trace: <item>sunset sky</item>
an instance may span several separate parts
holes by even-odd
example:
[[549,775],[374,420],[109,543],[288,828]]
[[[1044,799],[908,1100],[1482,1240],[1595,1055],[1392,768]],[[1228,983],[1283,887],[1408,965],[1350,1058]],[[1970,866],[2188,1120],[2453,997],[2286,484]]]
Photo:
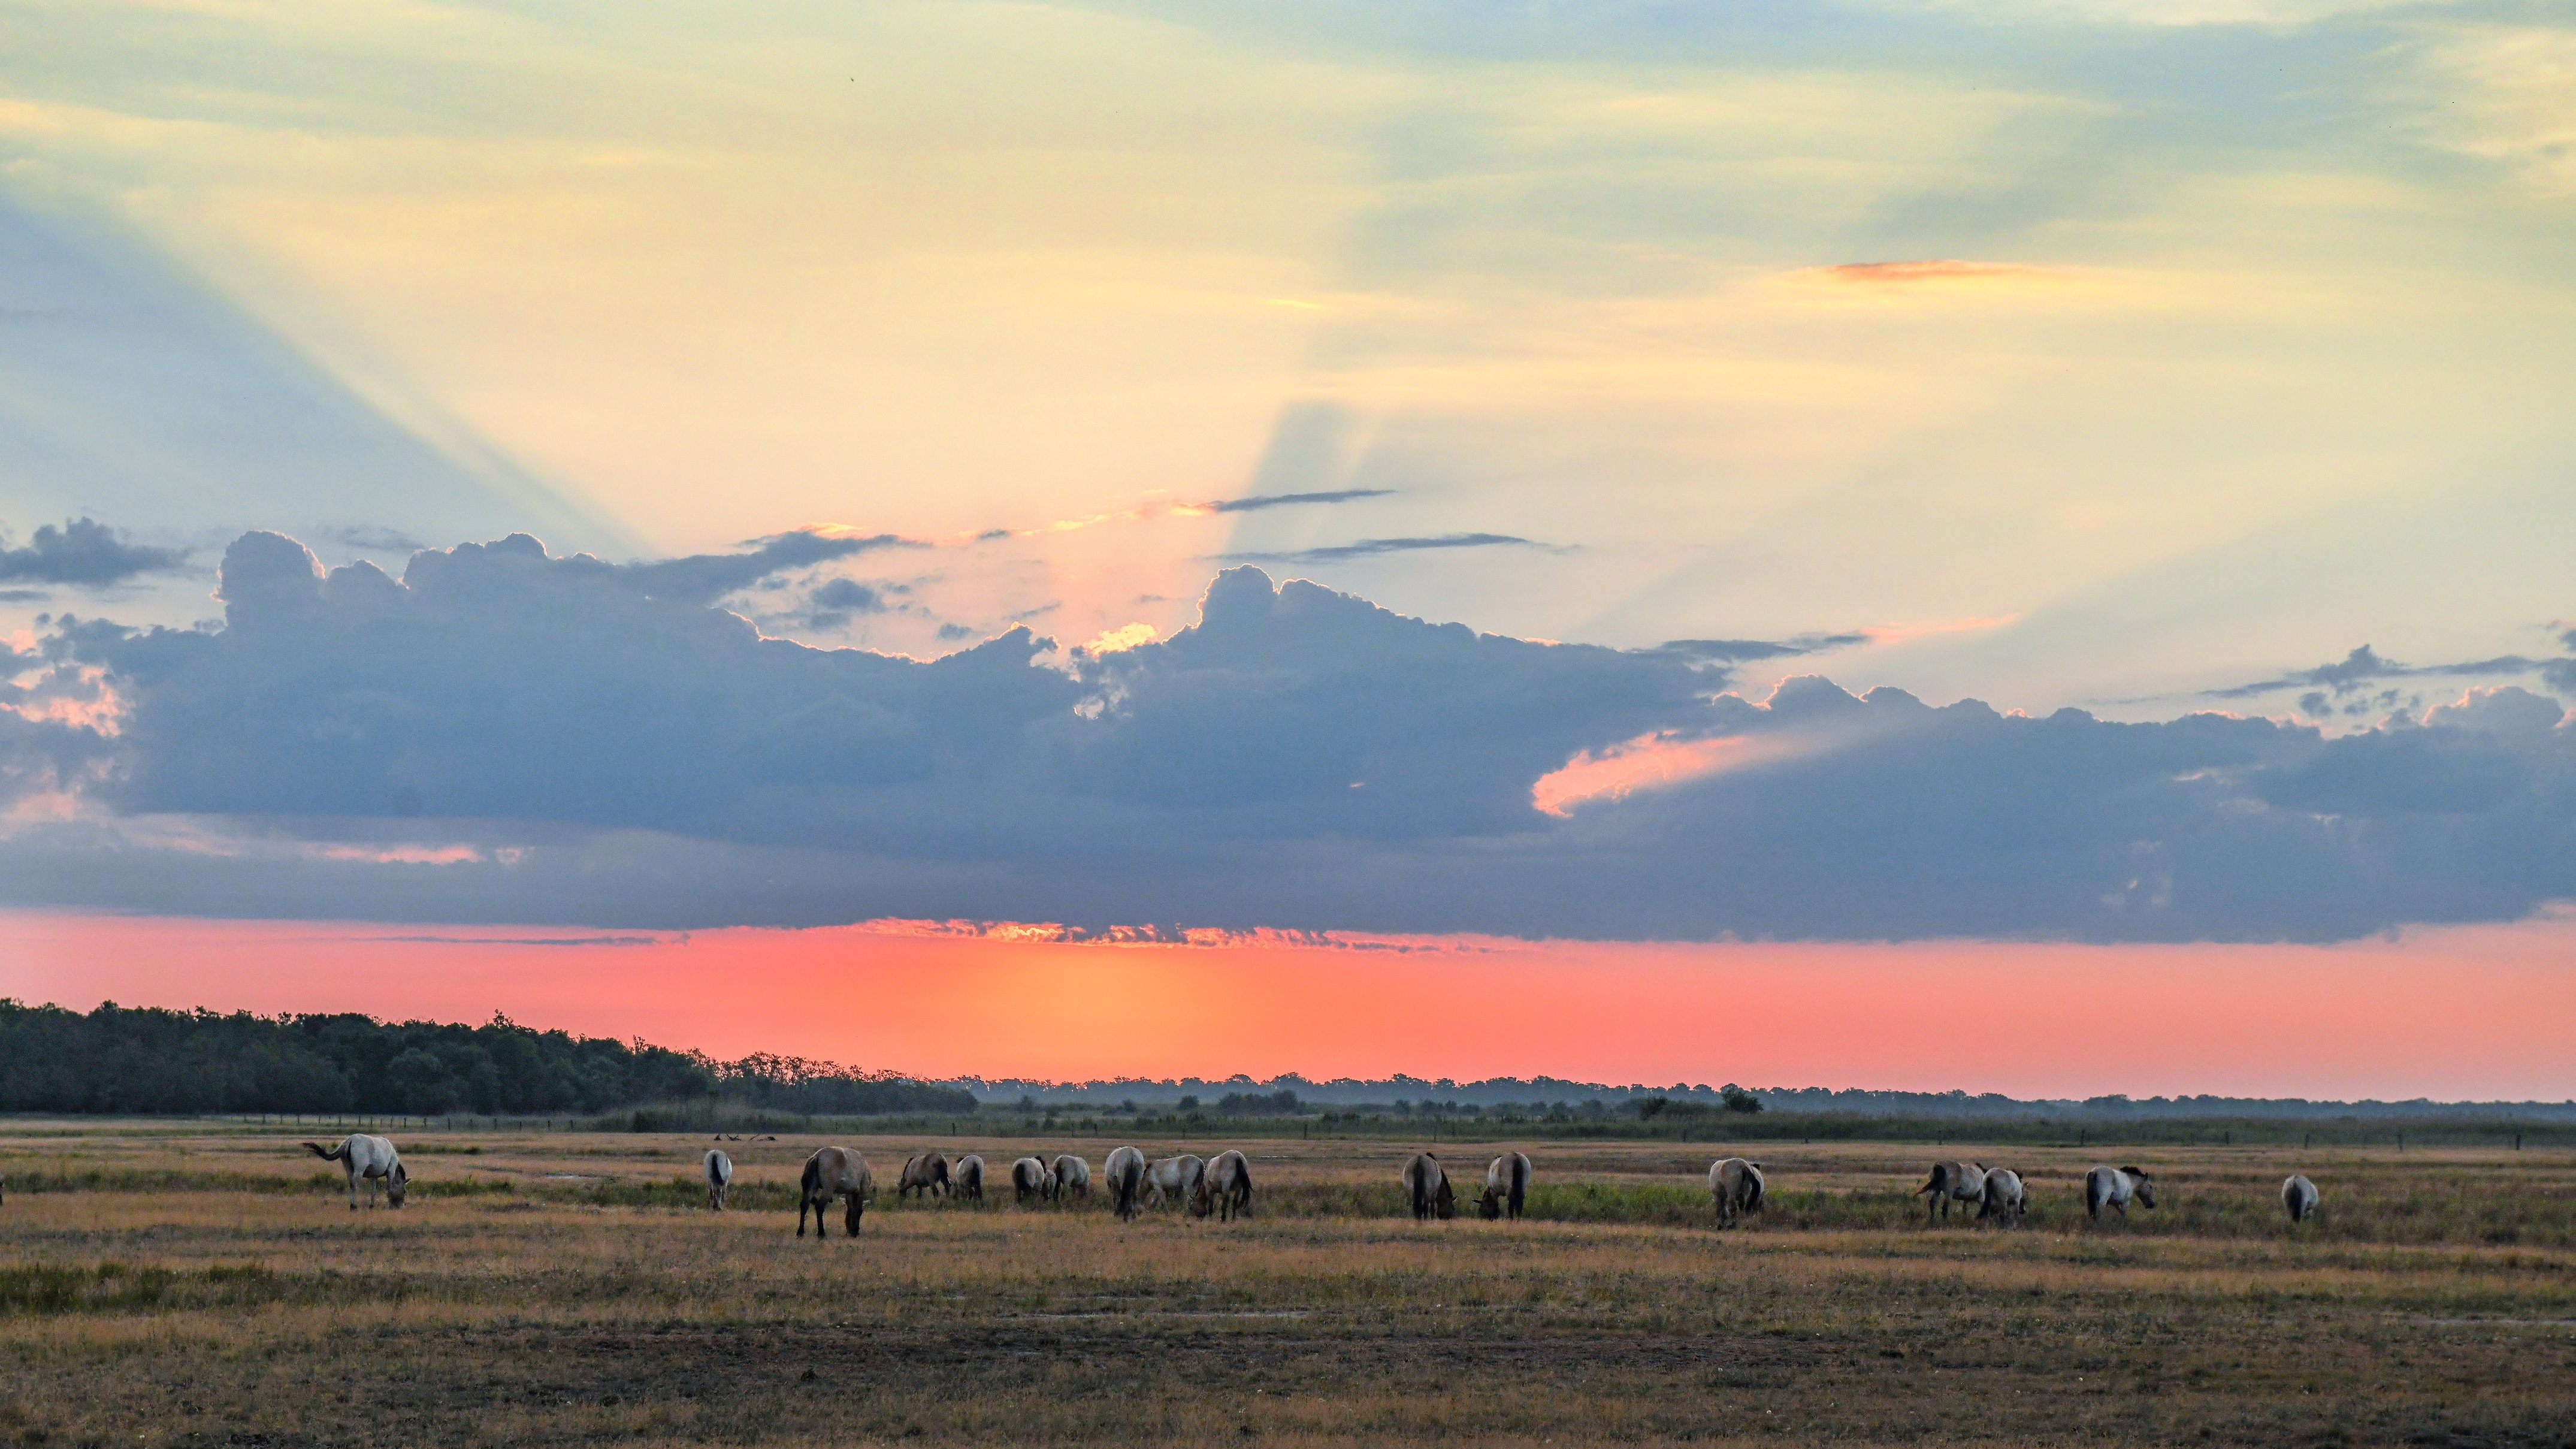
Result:
[[642,6],[30,0],[0,16],[0,997],[488,1017],[953,1074],[1498,1073],[1984,1090],[2575,1097],[2576,675],[2576,4],[2357,0],[1861,0],[1800,6],[1188,0]]

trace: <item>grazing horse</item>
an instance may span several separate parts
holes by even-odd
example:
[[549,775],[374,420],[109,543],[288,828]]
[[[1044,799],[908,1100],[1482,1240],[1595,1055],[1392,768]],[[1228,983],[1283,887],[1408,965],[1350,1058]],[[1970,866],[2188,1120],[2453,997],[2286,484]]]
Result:
[[1402,1180],[1409,1196],[1413,1216],[1416,1221],[1432,1218],[1447,1220],[1455,1217],[1455,1197],[1444,1169],[1434,1154],[1426,1151],[1416,1154],[1403,1169]]
[[703,1170],[709,1193],[711,1210],[724,1211],[726,1194],[733,1177],[733,1164],[727,1153],[720,1149],[710,1149],[703,1157]]
[[322,1159],[343,1163],[348,1183],[348,1204],[351,1210],[357,1209],[357,1186],[362,1179],[368,1183],[369,1208],[374,1207],[380,1185],[388,1206],[398,1209],[403,1206],[407,1193],[408,1175],[391,1141],[381,1136],[354,1133],[328,1149],[310,1140],[301,1144]]
[[1944,1219],[1949,1216],[1953,1203],[1977,1203],[1982,1201],[1985,1170],[1981,1165],[1943,1161],[1932,1164],[1927,1181],[1917,1189],[1915,1195],[1931,1194],[1931,1201],[1927,1203],[1927,1222],[1931,1221],[1935,1211]]
[[1070,1195],[1087,1199],[1090,1190],[1091,1174],[1087,1161],[1081,1157],[1068,1154],[1057,1156],[1052,1165],[1053,1193],[1058,1202]]
[[834,1145],[819,1148],[807,1161],[801,1175],[798,1237],[804,1236],[806,1210],[812,1208],[818,1244],[825,1234],[824,1211],[835,1196],[845,1199],[845,1228],[847,1236],[858,1237],[866,1199],[872,1189],[872,1171],[864,1157],[854,1151]]
[[1740,1157],[1730,1157],[1713,1162],[1708,1174],[1709,1187],[1721,1229],[1734,1226],[1742,1214],[1761,1210],[1765,1199],[1766,1185],[1760,1166]]
[[2125,1220],[2126,1206],[2133,1198],[2149,1210],[2156,1206],[2152,1183],[2147,1172],[2133,1166],[2115,1167],[2097,1166],[2088,1172],[2085,1181],[2086,1206],[2089,1219],[2098,1222],[2102,1208],[2109,1205]]
[[2303,1175],[2294,1175],[2285,1179],[2281,1194],[2284,1206],[2292,1223],[2299,1224],[2314,1216],[2317,1210],[2319,1199],[2318,1190],[2312,1181]]
[[2016,1172],[2002,1168],[1991,1168],[1984,1173],[1982,1199],[1977,1217],[1980,1222],[1992,1218],[2002,1218],[2008,1223],[2023,1220],[2027,1211],[2027,1196],[2023,1182]]
[[1222,1221],[1229,1221],[1249,1207],[1253,1191],[1247,1161],[1240,1151],[1229,1149],[1208,1161],[1191,1200],[1190,1209],[1193,1215],[1202,1218],[1214,1210]]
[[969,1154],[959,1159],[952,1168],[950,1179],[952,1189],[957,1196],[980,1204],[984,1201],[983,1184],[985,1164],[979,1155]]
[[1133,1146],[1121,1146],[1110,1153],[1104,1164],[1104,1176],[1112,1197],[1114,1214],[1123,1222],[1141,1212],[1146,1178],[1146,1161],[1141,1151]]
[[1205,1170],[1205,1162],[1196,1155],[1182,1154],[1150,1162],[1147,1171],[1147,1198],[1149,1203],[1193,1201]]
[[1042,1201],[1051,1200],[1055,1190],[1053,1177],[1044,1163],[1036,1157],[1022,1157],[1014,1162],[1012,1168],[1012,1183],[1017,1204],[1025,1205],[1033,1196]]
[[949,1167],[944,1155],[935,1152],[909,1157],[898,1180],[898,1198],[908,1197],[917,1191],[926,1197],[944,1194],[950,1187]]
[[1532,1165],[1526,1155],[1514,1150],[1492,1160],[1485,1177],[1484,1189],[1476,1204],[1480,1218],[1490,1221],[1505,1217],[1516,1220],[1523,1214]]

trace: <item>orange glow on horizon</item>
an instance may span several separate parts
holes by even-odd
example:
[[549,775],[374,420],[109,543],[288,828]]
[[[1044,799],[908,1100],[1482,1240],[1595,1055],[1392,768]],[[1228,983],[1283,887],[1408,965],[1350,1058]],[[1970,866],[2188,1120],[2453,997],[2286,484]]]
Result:
[[1557,1076],[1611,1082],[1863,1086],[2060,1096],[2117,1092],[2524,1099],[2576,1097],[2576,1062],[2566,1050],[2576,998],[2576,916],[2434,931],[2341,946],[2097,946],[1976,942],[1905,944],[1623,944],[1192,933],[1194,944],[1068,942],[1050,927],[985,929],[936,924],[662,933],[197,920],[0,912],[0,995],[85,1009],[99,1002],[268,1012],[335,1011],[480,1022],[498,1010],[523,1023],[699,1048],[724,1057],[765,1049],[941,1077],[1277,1076]]

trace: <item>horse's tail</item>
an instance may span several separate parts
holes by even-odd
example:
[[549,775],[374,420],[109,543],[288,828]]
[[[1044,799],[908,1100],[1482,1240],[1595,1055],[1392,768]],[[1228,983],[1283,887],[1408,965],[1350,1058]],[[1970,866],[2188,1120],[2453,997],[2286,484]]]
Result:
[[318,1143],[307,1141],[301,1144],[319,1157],[327,1161],[341,1161],[346,1159],[346,1141],[333,1145],[327,1149]]
[[1947,1174],[1944,1166],[1936,1165],[1932,1168],[1928,1180],[1912,1194],[1917,1196],[1945,1190]]
[[818,1163],[810,1158],[803,1168],[800,1180],[800,1192],[802,1200],[811,1200],[821,1182],[821,1171]]

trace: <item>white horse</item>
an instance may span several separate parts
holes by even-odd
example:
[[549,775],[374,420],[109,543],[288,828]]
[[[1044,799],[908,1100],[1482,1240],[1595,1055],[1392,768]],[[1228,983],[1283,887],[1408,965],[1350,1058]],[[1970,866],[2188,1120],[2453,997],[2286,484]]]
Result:
[[1067,1154],[1056,1157],[1052,1165],[1053,1194],[1059,1202],[1069,1195],[1087,1199],[1090,1190],[1091,1174],[1087,1161],[1079,1156]]
[[725,1197],[733,1177],[733,1164],[727,1153],[720,1149],[710,1149],[703,1157],[703,1170],[709,1193],[711,1210],[722,1211],[725,1207]]
[[1765,1200],[1766,1184],[1760,1165],[1739,1157],[1730,1157],[1713,1162],[1708,1172],[1708,1181],[1720,1228],[1733,1227],[1742,1214],[1760,1210]]
[[2152,1183],[2147,1172],[2133,1166],[2120,1167],[2096,1166],[2088,1172],[2085,1182],[2086,1204],[2089,1220],[2098,1221],[2103,1207],[2108,1206],[2125,1218],[2126,1206],[2133,1199],[2152,1210],[2156,1205]]
[[1253,1191],[1247,1160],[1241,1152],[1230,1149],[1209,1160],[1191,1201],[1191,1212],[1204,1219],[1213,1210],[1221,1221],[1229,1221],[1250,1207]]
[[2008,1223],[2022,1220],[2027,1214],[2027,1197],[2025,1187],[2017,1173],[2002,1167],[1986,1170],[1983,1181],[1982,1200],[1977,1216],[1979,1221],[2001,1217]]
[[801,1174],[798,1237],[804,1236],[806,1211],[812,1209],[818,1244],[825,1234],[824,1211],[835,1196],[845,1199],[845,1233],[852,1238],[859,1235],[866,1200],[872,1188],[872,1170],[862,1154],[837,1146],[824,1146],[810,1156]]
[[2281,1195],[2285,1209],[2293,1225],[2301,1223],[2316,1215],[2319,1199],[2318,1190],[2312,1181],[2303,1175],[2293,1175],[2284,1180]]
[[1933,1163],[1926,1182],[1916,1190],[1916,1195],[1931,1194],[1931,1200],[1927,1205],[1927,1222],[1931,1220],[1936,1209],[1940,1217],[1947,1219],[1954,1203],[1978,1203],[1982,1201],[1985,1169],[1982,1165],[1945,1161]]
[[1146,1176],[1146,1160],[1140,1150],[1132,1146],[1122,1146],[1112,1150],[1104,1164],[1105,1179],[1112,1196],[1114,1213],[1123,1221],[1133,1217],[1142,1210]]
[[1447,1220],[1455,1217],[1455,1196],[1444,1169],[1434,1154],[1426,1151],[1417,1154],[1409,1160],[1402,1172],[1402,1181],[1407,1191],[1413,1216],[1416,1221],[1432,1218]]
[[1182,1154],[1150,1162],[1147,1171],[1147,1199],[1149,1203],[1187,1202],[1194,1198],[1206,1163],[1196,1155]]
[[407,1194],[408,1175],[391,1141],[381,1136],[354,1133],[328,1149],[310,1140],[301,1144],[325,1160],[343,1162],[348,1184],[348,1203],[351,1210],[357,1209],[357,1186],[362,1179],[368,1183],[369,1208],[374,1207],[380,1186],[390,1208],[402,1208]]
[[1526,1154],[1513,1151],[1493,1159],[1485,1177],[1484,1189],[1476,1204],[1479,1216],[1489,1221],[1505,1217],[1516,1220],[1523,1214],[1532,1166]]
[[984,1201],[983,1184],[985,1165],[980,1155],[969,1154],[959,1159],[952,1168],[950,1178],[952,1188],[957,1196],[980,1204]]
[[1033,1197],[1043,1201],[1052,1199],[1055,1189],[1053,1177],[1044,1163],[1038,1158],[1032,1156],[1017,1159],[1012,1165],[1012,1182],[1017,1202],[1024,1205]]

